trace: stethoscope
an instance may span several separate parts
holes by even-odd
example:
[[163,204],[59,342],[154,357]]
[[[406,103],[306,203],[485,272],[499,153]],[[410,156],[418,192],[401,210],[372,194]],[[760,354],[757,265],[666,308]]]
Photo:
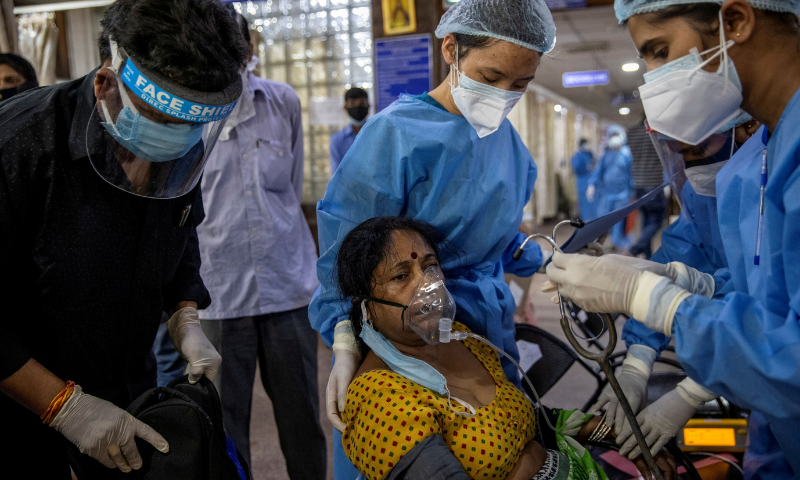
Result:
[[[560,324],[568,341],[579,355],[587,359],[597,362],[618,399],[628,420],[646,463],[657,480],[664,480],[661,472],[654,460],[634,413],[615,376],[609,358],[616,348],[617,334],[613,318],[607,312],[600,315],[609,334],[609,341],[605,348],[599,353],[593,353],[585,349],[578,341],[571,327],[564,302],[560,292],[558,292],[559,308],[561,315]],[[555,240],[559,228],[568,224],[576,228],[581,228],[585,225],[583,221],[579,219],[561,221],[554,227],[552,238],[538,232],[528,236],[511,257],[515,260],[519,260],[525,247],[531,239],[540,238],[548,242],[553,248],[553,252],[563,253]]]

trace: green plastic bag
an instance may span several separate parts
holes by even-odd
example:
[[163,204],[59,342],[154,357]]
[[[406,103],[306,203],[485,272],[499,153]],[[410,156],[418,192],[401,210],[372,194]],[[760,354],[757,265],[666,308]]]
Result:
[[560,410],[557,422],[555,435],[560,452],[569,459],[569,471],[566,478],[570,480],[608,480],[607,475],[591,457],[589,451],[577,442],[574,438],[586,422],[594,416],[575,410]]

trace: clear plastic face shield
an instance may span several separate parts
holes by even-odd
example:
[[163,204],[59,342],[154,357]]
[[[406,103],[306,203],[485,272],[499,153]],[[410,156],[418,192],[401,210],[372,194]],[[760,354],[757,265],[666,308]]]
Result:
[[696,145],[681,142],[651,129],[649,125],[645,122],[646,127],[674,194],[680,203],[682,190],[688,180],[697,194],[707,196],[716,196],[715,181],[717,173],[733,155],[737,151],[734,128],[721,133],[715,133]]
[[[97,74],[106,76],[97,96],[96,107],[87,127],[86,146],[93,168],[107,182],[122,190],[143,197],[162,199],[180,197],[193,189],[199,180],[209,153],[212,149],[228,117],[233,110],[242,91],[241,78],[237,75],[233,83],[220,92],[200,92],[186,88],[143,68],[112,40],[112,67],[102,67]],[[98,115],[102,130],[98,131],[94,115]]]

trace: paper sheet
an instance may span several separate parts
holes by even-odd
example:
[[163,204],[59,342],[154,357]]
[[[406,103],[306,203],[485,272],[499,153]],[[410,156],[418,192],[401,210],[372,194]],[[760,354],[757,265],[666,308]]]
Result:
[[656,188],[635,202],[601,217],[586,223],[584,227],[579,229],[575,229],[573,235],[561,246],[561,250],[565,253],[575,253],[607,232],[615,225],[626,218],[629,214],[645,203],[649,202],[660,191],[668,184],[665,181],[662,185]]
[[520,357],[519,365],[526,372],[539,360],[544,356],[539,345],[534,343],[528,342],[524,340],[520,340],[516,342],[519,351]]
[[515,302],[515,306],[518,308],[522,302],[524,297],[525,292],[523,288],[519,284],[512,279],[509,283],[509,287]]

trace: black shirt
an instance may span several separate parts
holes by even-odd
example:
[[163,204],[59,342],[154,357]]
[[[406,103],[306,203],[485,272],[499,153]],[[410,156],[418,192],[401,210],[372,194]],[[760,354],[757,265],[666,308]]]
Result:
[[[79,80],[22,94],[0,104],[0,306],[0,380],[8,377],[33,358],[64,380],[73,380],[88,393],[111,401],[124,408],[140,392],[138,387],[147,378],[145,360],[151,348],[163,311],[172,309],[180,301],[196,301],[202,309],[211,301],[199,274],[200,260],[196,227],[204,217],[199,185],[190,193],[177,199],[157,200],[138,197],[110,185],[94,171],[87,154],[105,154],[108,138],[95,115],[94,72]],[[0,416],[5,414],[13,401],[0,394]],[[179,226],[186,205],[192,205],[188,221]]]

